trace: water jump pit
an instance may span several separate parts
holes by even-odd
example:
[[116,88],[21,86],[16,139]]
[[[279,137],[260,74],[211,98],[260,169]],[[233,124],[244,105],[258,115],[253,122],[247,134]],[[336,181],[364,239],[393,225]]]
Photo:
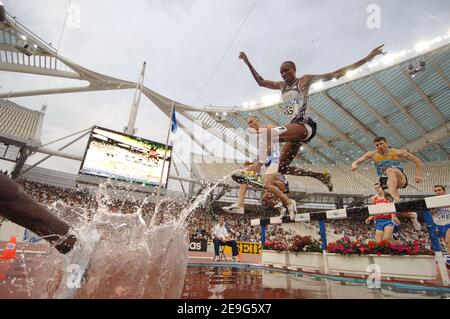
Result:
[[[261,256],[243,255],[240,264],[229,261],[213,262],[211,253],[190,253],[169,268],[155,267],[155,263],[165,258],[161,255],[154,258],[138,257],[144,252],[136,250],[125,254],[117,254],[115,259],[121,261],[113,262],[108,258],[110,265],[105,265],[103,259],[94,260],[88,271],[86,279],[71,297],[76,299],[95,298],[133,299],[137,298],[204,299],[399,299],[450,299],[450,288],[435,285],[405,282],[382,281],[380,287],[370,289],[365,278],[335,276],[266,267],[260,265]],[[58,288],[64,276],[61,270],[61,261],[50,253],[41,254],[49,249],[47,245],[37,244],[19,244],[16,260],[0,260],[0,299],[58,298]]]

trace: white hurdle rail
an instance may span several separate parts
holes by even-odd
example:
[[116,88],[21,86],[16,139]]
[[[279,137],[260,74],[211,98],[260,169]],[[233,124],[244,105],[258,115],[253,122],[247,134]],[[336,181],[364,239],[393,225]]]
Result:
[[[322,211],[310,213],[296,214],[295,218],[295,222],[318,221],[323,220],[344,219],[356,216],[365,216],[385,214],[395,214],[405,212],[412,212],[423,213],[424,210],[437,208],[450,207],[450,194],[446,195],[429,197],[422,199],[414,200],[402,202],[376,205],[369,205],[360,207],[332,210]],[[272,218],[251,219],[251,226],[263,226],[271,224],[279,224],[292,222],[289,220],[285,220],[280,217],[270,217]]]
[[443,285],[450,286],[450,279],[446,267],[439,240],[437,236],[436,229],[429,210],[439,208],[450,207],[450,194],[448,195],[436,196],[427,198],[402,202],[376,205],[369,205],[360,207],[332,210],[322,211],[310,213],[296,214],[295,221],[290,221],[290,216],[255,219],[251,220],[251,226],[261,226],[261,235],[265,240],[265,226],[272,224],[277,224],[297,222],[319,221],[320,225],[320,231],[322,243],[322,248],[325,261],[327,253],[326,251],[327,243],[325,220],[342,219],[348,219],[356,216],[361,217],[366,217],[374,215],[387,214],[396,214],[406,212],[415,212],[419,214],[423,214],[429,233],[431,245],[434,252]]

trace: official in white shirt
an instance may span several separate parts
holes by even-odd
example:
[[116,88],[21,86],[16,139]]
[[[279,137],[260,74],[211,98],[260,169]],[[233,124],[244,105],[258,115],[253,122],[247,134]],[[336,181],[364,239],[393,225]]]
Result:
[[232,261],[238,261],[237,259],[238,253],[238,249],[236,241],[232,239],[225,226],[224,218],[225,217],[221,216],[217,225],[214,226],[212,232],[214,247],[215,254],[214,261],[219,261],[219,249],[221,245],[231,246],[232,250]]

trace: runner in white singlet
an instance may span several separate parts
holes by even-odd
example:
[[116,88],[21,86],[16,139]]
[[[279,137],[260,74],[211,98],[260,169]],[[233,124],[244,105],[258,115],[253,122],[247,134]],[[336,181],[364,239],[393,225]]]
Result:
[[[368,56],[355,63],[339,69],[333,72],[319,75],[304,75],[298,78],[296,76],[296,67],[294,63],[289,60],[281,64],[280,71],[283,81],[278,82],[266,80],[257,73],[244,52],[240,52],[239,58],[243,60],[249,68],[258,85],[267,88],[277,90],[281,90],[283,103],[283,111],[288,116],[290,123],[283,126],[284,130],[279,137],[281,142],[285,142],[282,149],[280,158],[279,173],[300,176],[305,176],[307,171],[297,167],[289,166],[299,151],[301,144],[309,142],[316,135],[317,126],[315,122],[307,116],[308,99],[310,86],[315,82],[322,81],[327,81],[343,77],[348,71],[353,70],[361,66],[370,61],[378,55],[383,54],[383,44],[370,52]],[[311,176],[324,180],[331,192],[333,187],[328,173],[309,172]]]

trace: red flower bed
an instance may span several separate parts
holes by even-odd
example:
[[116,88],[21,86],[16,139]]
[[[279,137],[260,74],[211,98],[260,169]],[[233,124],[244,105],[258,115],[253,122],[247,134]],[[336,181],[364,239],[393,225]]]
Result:
[[287,243],[280,241],[266,241],[264,245],[264,249],[267,250],[283,251],[287,251],[289,246]]
[[398,256],[401,255],[432,255],[435,253],[426,246],[426,242],[422,241],[407,242],[400,244],[396,244],[383,241],[379,243],[371,241],[364,243],[357,241],[351,241],[347,236],[334,243],[329,243],[327,247],[327,252],[346,255],[358,254],[356,255],[366,255],[370,254]]
[[267,250],[284,251],[289,251],[297,253],[298,252],[321,252],[321,242],[312,238],[309,236],[300,236],[298,235],[294,237],[294,241],[291,245],[285,242],[279,241],[266,241],[263,249]]

